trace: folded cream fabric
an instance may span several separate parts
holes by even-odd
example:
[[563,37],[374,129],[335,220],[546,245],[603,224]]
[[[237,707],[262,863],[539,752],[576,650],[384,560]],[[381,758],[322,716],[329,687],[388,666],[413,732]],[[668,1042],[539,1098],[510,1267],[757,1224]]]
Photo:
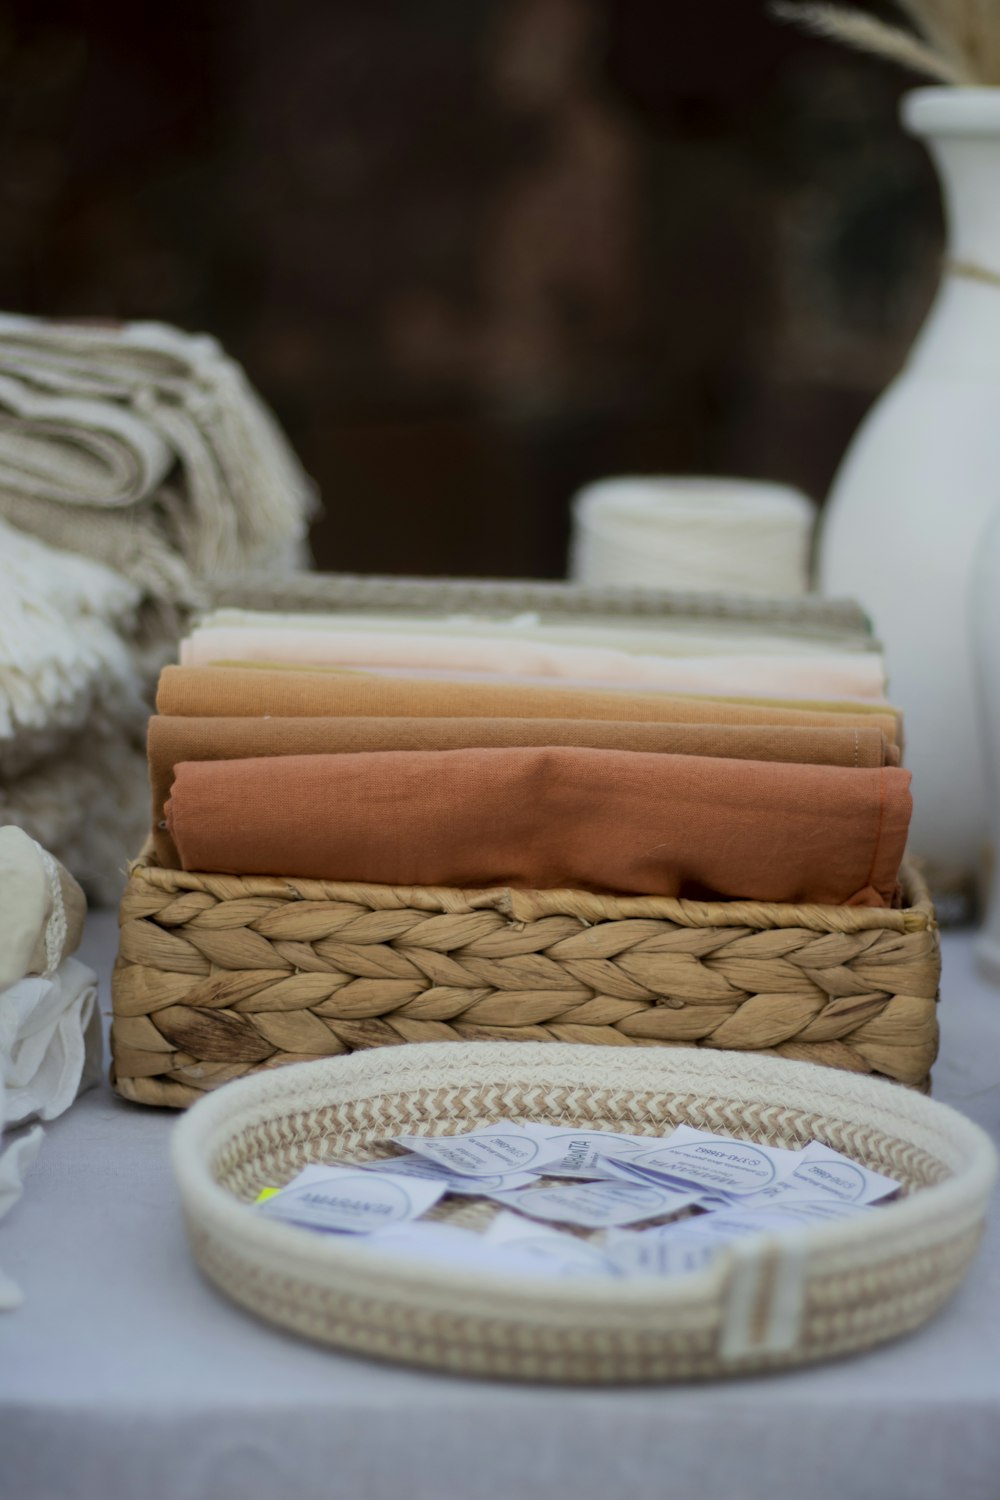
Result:
[[160,675],[156,706],[160,714],[211,717],[280,717],[371,716],[560,718],[675,723],[725,723],[748,726],[799,725],[803,727],[871,727],[880,729],[892,745],[900,742],[899,715],[889,705],[877,703],[826,703],[680,697],[659,693],[580,690],[567,683],[516,685],[499,682],[465,683],[283,667],[201,667],[167,666]]
[[631,617],[554,616],[534,611],[511,614],[449,614],[436,617],[401,610],[380,614],[374,611],[290,613],[224,607],[213,611],[198,620],[203,628],[271,628],[292,630],[361,631],[397,635],[402,631],[443,636],[521,640],[591,647],[611,647],[624,652],[685,657],[724,654],[824,655],[834,651],[879,653],[880,648],[870,633],[844,632],[834,639],[810,635],[788,623],[693,616],[638,615]]
[[567,887],[670,896],[886,906],[893,903],[910,814],[909,773],[896,768],[861,769],[562,747],[344,754],[180,763],[165,818],[185,869],[241,874],[266,874],[397,885]]
[[53,544],[110,562],[129,574],[149,596],[188,606],[197,596],[196,579],[217,570],[276,569],[295,565],[314,500],[312,488],[268,409],[214,339],[147,322],[109,327],[0,314],[0,514]]
[[277,627],[264,624],[229,627],[197,627],[181,645],[181,665],[202,666],[222,661],[289,662],[304,665],[480,672],[582,682],[612,683],[624,687],[682,693],[765,695],[779,693],[879,699],[884,693],[885,679],[879,654],[833,650],[806,657],[760,654],[691,657],[644,654],[594,646],[576,646],[537,640],[423,633]]
[[163,817],[176,765],[183,761],[229,760],[289,755],[560,745],[769,761],[872,767],[898,763],[898,752],[877,728],[744,727],[735,725],[634,723],[615,721],[449,718],[206,718],[154,716],[149,723],[148,746],[155,856],[162,867],[177,868],[179,861]]
[[25,976],[50,974],[77,948],[82,934],[87,905],[81,888],[64,867],[18,826],[0,826],[0,993]]
[[[52,1119],[69,1107],[81,1089],[96,1081],[101,1065],[101,1034],[95,974],[67,955],[78,945],[85,913],[82,892],[65,870],[18,828],[0,827],[0,1133],[34,1119]],[[38,1128],[4,1143],[0,1155],[0,1219],[20,1195],[24,1175],[36,1155],[43,1133]],[[22,1298],[17,1286],[0,1272],[0,1310],[17,1306]]]
[[147,496],[163,480],[174,462],[172,452],[149,424],[124,409],[106,402],[38,393],[29,383],[0,373],[0,490],[11,489],[71,505],[92,505],[109,508],[132,505]]

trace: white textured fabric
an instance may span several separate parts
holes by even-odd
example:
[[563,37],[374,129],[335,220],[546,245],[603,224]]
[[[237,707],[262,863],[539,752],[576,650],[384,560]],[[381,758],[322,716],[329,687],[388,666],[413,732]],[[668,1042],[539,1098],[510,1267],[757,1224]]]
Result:
[[127,863],[140,848],[149,830],[150,812],[147,764],[143,742],[144,713],[142,724],[103,733],[88,730],[65,744],[61,753],[0,787],[0,823],[14,823],[50,850],[75,876],[95,904],[114,905],[121,895]]
[[124,866],[140,845],[149,819],[144,740],[148,712],[145,657],[155,648],[138,646],[133,636],[141,592],[136,585],[99,563],[57,549],[0,521],[0,822],[18,825],[71,869],[98,900],[116,901],[120,893]]
[[648,476],[613,478],[589,485],[574,498],[569,576],[588,585],[641,586],[779,596],[798,596],[808,589],[810,539],[816,513],[815,507],[802,493],[781,485],[721,478]]
[[[146,321],[110,327],[56,322],[0,313],[0,407],[13,416],[0,424],[0,513],[55,544],[111,560],[150,592],[190,604],[195,579],[218,570],[278,569],[295,565],[314,503],[313,489],[270,412],[215,340]],[[128,549],[131,531],[138,530],[143,546]],[[170,576],[170,558],[182,566]]]
[[0,1063],[4,1070],[6,1124],[19,1124],[35,1119],[50,1121],[64,1112],[82,1089],[95,1083],[101,1066],[101,1036],[95,973],[74,959],[68,957],[50,977],[30,976],[22,979],[0,994]]
[[[129,1500],[448,1500],[803,1500],[980,1500],[996,1500],[1000,1457],[1000,1216],[995,1215],[964,1287],[939,1317],[912,1336],[859,1357],[765,1378],[671,1387],[577,1390],[435,1376],[332,1352],[276,1331],[218,1295],[197,1271],[187,1246],[166,1149],[177,1116],[116,1101],[105,1083],[52,1125],[26,1200],[0,1228],[5,1264],[24,1287],[28,1300],[0,1326],[0,1485],[15,1500],[76,1496]],[[935,1072],[935,1096],[962,1109],[1000,1141],[1000,1005],[974,972],[969,934],[944,934],[943,1051]],[[102,912],[92,919],[81,955],[108,976],[117,944],[117,920]]]
[[[48,853],[17,828],[0,828],[0,1131],[0,1219],[20,1197],[24,1176],[36,1156],[43,1136],[39,1127],[3,1142],[5,1130],[37,1119],[50,1120],[63,1113],[82,1090],[96,1083],[102,1066],[102,1041],[95,972],[64,954],[79,940],[83,918],[67,911],[67,898],[82,905],[80,891]],[[0,1311],[20,1305],[21,1295],[17,1285],[0,1271]]]
[[141,723],[145,712],[142,684],[124,637],[134,626],[139,593],[135,586],[103,565],[48,546],[0,521],[0,774],[9,778],[46,756],[62,749],[67,739],[85,727]]

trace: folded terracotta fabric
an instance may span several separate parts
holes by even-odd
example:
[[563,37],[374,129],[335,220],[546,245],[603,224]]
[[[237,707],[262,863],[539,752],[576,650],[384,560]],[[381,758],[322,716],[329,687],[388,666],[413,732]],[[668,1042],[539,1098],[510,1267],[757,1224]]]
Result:
[[365,667],[413,668],[528,675],[542,679],[592,680],[666,691],[698,693],[744,693],[805,692],[861,698],[881,698],[886,680],[879,654],[837,651],[802,658],[778,654],[721,655],[694,657],[643,654],[595,646],[576,646],[550,642],[469,636],[459,631],[449,636],[405,630],[397,633],[260,626],[196,628],[181,644],[181,664],[195,666],[237,660]]
[[334,716],[559,718],[677,723],[726,723],[745,726],[862,727],[879,728],[892,745],[899,742],[899,715],[886,704],[792,704],[779,700],[694,698],[663,694],[586,691],[551,685],[467,684],[443,681],[373,676],[358,673],[288,668],[167,666],[160,675],[156,709],[163,715],[222,717],[321,717]]
[[148,745],[155,854],[162,867],[175,868],[180,864],[162,812],[173,784],[175,766],[182,761],[211,761],[291,755],[561,745],[753,760],[872,767],[898,763],[898,752],[877,728],[740,727],[735,725],[667,724],[577,720],[442,718],[205,718],[157,716],[150,719]]
[[896,768],[863,770],[584,748],[548,747],[298,756],[179,764],[165,816],[184,868],[238,874],[266,874],[397,885],[563,887],[708,899],[712,897],[883,906],[893,903],[910,814],[909,773]]

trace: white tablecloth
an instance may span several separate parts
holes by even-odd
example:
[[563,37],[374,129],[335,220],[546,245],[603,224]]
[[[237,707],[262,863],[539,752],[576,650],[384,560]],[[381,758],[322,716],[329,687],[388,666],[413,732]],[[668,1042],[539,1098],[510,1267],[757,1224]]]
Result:
[[[23,1198],[0,1228],[0,1263],[25,1289],[25,1306],[0,1318],[0,1495],[5,1500],[553,1500],[925,1500],[996,1500],[1000,1493],[1000,1269],[996,1223],[965,1287],[933,1324],[898,1344],[841,1363],[781,1376],[703,1386],[593,1390],[528,1387],[443,1378],[335,1355],[259,1323],[227,1302],[199,1277],[189,1257],[167,1159],[171,1114],[123,1104],[105,1088],[93,1092],[50,1128]],[[974,978],[968,935],[946,937],[942,1056],[935,1073],[935,1092],[1000,1137],[1000,995]],[[83,955],[107,978],[116,934],[112,917],[92,918]]]

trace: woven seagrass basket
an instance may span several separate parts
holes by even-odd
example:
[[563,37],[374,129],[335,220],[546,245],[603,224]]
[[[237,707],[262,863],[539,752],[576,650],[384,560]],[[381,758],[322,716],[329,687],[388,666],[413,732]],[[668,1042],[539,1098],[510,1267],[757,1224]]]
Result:
[[[983,1131],[945,1106],[877,1080],[774,1058],[663,1049],[628,1054],[599,1047],[502,1044],[405,1047],[380,1057],[359,1054],[245,1079],[201,1100],[181,1121],[173,1135],[173,1159],[194,1254],[206,1275],[234,1301],[287,1330],[342,1349],[456,1373],[581,1383],[660,1381],[735,1375],[824,1359],[867,1348],[920,1326],[954,1293],[975,1254],[996,1169],[996,1153]],[[285,1182],[310,1161],[362,1160],[386,1154],[386,1141],[397,1133],[445,1134],[505,1118],[661,1136],[679,1122],[787,1148],[817,1139],[902,1182],[906,1197],[855,1219],[737,1241],[703,1272],[680,1276],[627,1278],[512,1276],[385,1252],[376,1257],[356,1236],[319,1234],[259,1217],[248,1206],[262,1186]],[[496,1208],[482,1201],[447,1199],[430,1212],[473,1229],[483,1227]]]
[[132,868],[121,910],[120,949],[113,980],[113,1081],[121,1095],[143,1103],[185,1107],[206,1091],[251,1071],[399,1043],[476,1040],[589,1042],[610,1050],[656,1046],[764,1052],[887,1077],[926,1091],[937,1048],[938,933],[929,896],[914,868],[904,870],[905,907],[895,910],[737,901],[708,903],[654,897],[615,897],[570,890],[408,888],[182,872],[157,867],[148,850]]

